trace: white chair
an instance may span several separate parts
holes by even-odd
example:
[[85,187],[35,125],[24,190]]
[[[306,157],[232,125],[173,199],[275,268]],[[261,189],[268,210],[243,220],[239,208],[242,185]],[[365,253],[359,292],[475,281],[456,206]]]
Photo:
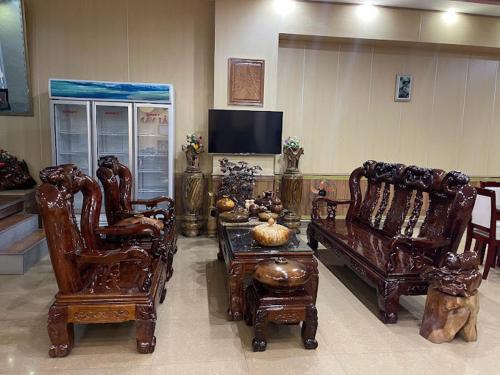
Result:
[[484,264],[483,279],[487,278],[490,268],[495,267],[498,247],[500,247],[500,236],[499,215],[497,209],[497,205],[496,192],[490,189],[482,188],[477,188],[477,196],[470,221],[468,225],[465,251],[470,251],[471,244],[473,238],[475,241],[474,251],[480,252],[481,263],[483,263],[486,247],[489,249]]

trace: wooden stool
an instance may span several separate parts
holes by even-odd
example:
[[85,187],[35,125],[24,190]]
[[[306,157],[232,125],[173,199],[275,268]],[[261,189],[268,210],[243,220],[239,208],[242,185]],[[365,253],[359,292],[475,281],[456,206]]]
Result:
[[318,344],[315,338],[318,323],[317,312],[312,296],[305,291],[304,285],[308,280],[309,274],[302,263],[281,258],[264,260],[258,263],[255,269],[252,282],[245,290],[245,320],[247,324],[254,326],[255,336],[252,342],[253,351],[265,351],[267,346],[266,333],[267,323],[272,322],[279,324],[299,324],[303,321],[301,334],[305,349],[316,349]]

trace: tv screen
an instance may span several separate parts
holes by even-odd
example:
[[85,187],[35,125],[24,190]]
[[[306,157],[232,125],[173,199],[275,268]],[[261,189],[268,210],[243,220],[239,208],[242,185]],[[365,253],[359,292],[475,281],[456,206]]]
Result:
[[239,110],[219,110],[213,109],[209,111],[209,153],[238,153],[261,154],[281,154],[282,127],[283,112]]

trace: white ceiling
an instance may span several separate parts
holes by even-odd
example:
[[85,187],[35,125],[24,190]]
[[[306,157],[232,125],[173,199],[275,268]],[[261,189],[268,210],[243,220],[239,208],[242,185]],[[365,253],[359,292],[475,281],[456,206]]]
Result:
[[384,6],[398,7],[418,9],[434,10],[445,11],[453,8],[456,12],[464,13],[491,16],[496,16],[500,17],[500,1],[490,0],[482,0],[483,4],[471,2],[450,0],[338,0],[305,0],[308,1],[318,1],[335,3],[370,4]]

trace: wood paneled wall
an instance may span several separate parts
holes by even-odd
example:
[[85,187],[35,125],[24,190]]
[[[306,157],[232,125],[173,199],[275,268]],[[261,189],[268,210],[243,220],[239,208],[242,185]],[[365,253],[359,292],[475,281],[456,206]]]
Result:
[[[278,109],[284,111],[284,134],[297,135],[302,139],[305,153],[301,160],[301,170],[306,174],[348,174],[357,166],[370,159],[446,169],[459,169],[472,176],[500,176],[500,94],[499,56],[445,51],[419,47],[409,48],[392,46],[326,42],[318,43],[285,41],[280,44],[278,70]],[[413,89],[411,102],[394,102],[395,78],[397,73],[413,74]]]
[[[10,117],[0,116],[0,146],[26,160],[34,176],[38,176],[38,171],[51,163],[51,148],[48,94],[48,78],[173,83],[176,95],[176,171],[182,171],[185,167],[185,158],[179,147],[185,141],[185,133],[197,131],[207,138],[207,111],[213,104],[214,2],[209,0],[42,0],[26,0],[26,16],[34,105],[34,117]],[[202,158],[204,170],[211,170],[209,158]]]

